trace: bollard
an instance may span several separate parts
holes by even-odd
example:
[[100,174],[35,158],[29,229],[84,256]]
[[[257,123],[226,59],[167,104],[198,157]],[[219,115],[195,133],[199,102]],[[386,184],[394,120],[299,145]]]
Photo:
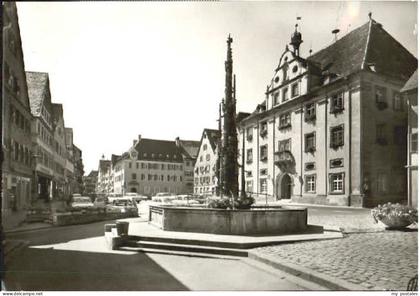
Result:
[[120,236],[127,236],[128,234],[129,224],[128,222],[118,221],[116,223],[117,235]]
[[105,224],[104,227],[104,232],[111,232],[112,230],[112,228],[116,227],[116,224]]

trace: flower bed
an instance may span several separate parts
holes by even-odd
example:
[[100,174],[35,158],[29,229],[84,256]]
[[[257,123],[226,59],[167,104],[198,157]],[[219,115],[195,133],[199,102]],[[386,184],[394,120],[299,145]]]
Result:
[[409,206],[398,204],[386,203],[388,204],[380,205],[371,210],[371,214],[376,224],[379,221],[386,225],[388,229],[399,229],[404,228],[418,221],[418,214],[416,209]]

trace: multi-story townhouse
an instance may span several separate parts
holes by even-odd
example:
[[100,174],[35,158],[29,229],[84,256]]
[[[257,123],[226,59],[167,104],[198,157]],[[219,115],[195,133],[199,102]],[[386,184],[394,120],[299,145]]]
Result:
[[113,169],[114,173],[114,193],[120,194],[124,194],[128,192],[135,192],[141,194],[150,196],[160,192],[166,192],[174,194],[183,194],[188,193],[189,188],[184,184],[185,174],[184,170],[187,160],[190,164],[186,171],[191,171],[191,160],[184,158],[185,148],[180,148],[182,145],[176,141],[145,139],[139,135],[137,140],[133,140],[133,146],[126,152],[121,155],[116,161]]
[[186,194],[192,194],[194,190],[194,166],[196,162],[198,152],[200,143],[198,141],[184,140],[180,140],[178,136],[175,140],[176,145],[181,151],[183,158],[184,165],[183,166],[184,169],[183,186],[182,192]]
[[218,172],[217,166],[218,158],[218,144],[220,140],[220,133],[218,130],[210,129],[204,129],[202,135],[200,143],[200,147],[194,169],[194,193],[200,195],[215,195],[217,192],[218,180],[219,176],[217,176]]
[[408,204],[418,208],[418,137],[418,75],[417,69],[404,86],[401,91],[405,98],[408,109],[408,136],[407,141],[408,145],[407,150],[407,179]]
[[81,193],[77,191],[76,190],[77,186],[75,178],[75,169],[73,151],[73,129],[71,128],[65,127],[65,133],[66,155],[65,180],[66,178],[69,188],[69,194],[77,193]]
[[98,174],[96,193],[101,194],[108,194],[113,192],[113,189],[110,188],[111,168],[111,162],[110,160],[106,160],[104,155],[102,155],[102,159],[99,161]]
[[2,225],[7,228],[12,227],[23,220],[25,216],[25,209],[31,204],[31,197],[33,173],[32,164],[33,166],[31,134],[31,122],[32,118],[28,96],[21,41],[17,11],[15,2],[4,2],[2,5],[3,42],[2,83],[2,156],[1,154],[2,168]]
[[404,167],[406,162],[406,128],[407,112],[399,91],[417,67],[417,59],[383,29],[382,25],[370,18],[368,22],[344,36],[325,48],[305,58],[299,54],[299,46],[303,36],[296,30],[291,39],[292,50],[287,47],[281,56],[273,78],[268,86],[265,99],[251,115],[240,123],[240,138],[244,141],[246,190],[257,196],[275,199],[291,199],[297,202],[353,206],[370,206],[389,201],[405,200],[406,190],[406,176]]
[[65,131],[65,127],[63,113],[63,108],[62,104],[52,103],[53,134],[54,160],[54,177],[53,188],[54,192],[53,194],[57,199],[62,200],[67,199],[72,194],[66,174],[67,153]]
[[74,192],[79,194],[83,192],[83,182],[84,168],[82,156],[82,152],[73,142],[72,148],[73,152],[73,156],[74,176]]
[[86,195],[91,196],[95,195],[97,186],[98,172],[99,171],[92,170],[88,175],[83,177],[83,194]]
[[54,131],[52,119],[52,107],[49,83],[49,78],[47,73],[39,72],[26,72],[26,74],[31,111],[34,118],[32,121],[32,141],[35,161],[34,184],[35,191],[34,196],[35,201],[43,201],[48,202],[53,198],[54,190],[54,172],[55,168],[54,155],[55,151],[54,138]]

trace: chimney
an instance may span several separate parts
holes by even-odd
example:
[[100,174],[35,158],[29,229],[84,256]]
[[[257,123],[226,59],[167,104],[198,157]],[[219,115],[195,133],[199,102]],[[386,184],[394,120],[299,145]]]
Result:
[[175,139],[176,146],[179,147],[180,145],[180,139],[181,138],[177,137]]
[[138,136],[138,140],[140,143],[141,139],[141,134],[139,134]]
[[135,146],[137,142],[137,140],[135,138],[133,141],[133,146]]

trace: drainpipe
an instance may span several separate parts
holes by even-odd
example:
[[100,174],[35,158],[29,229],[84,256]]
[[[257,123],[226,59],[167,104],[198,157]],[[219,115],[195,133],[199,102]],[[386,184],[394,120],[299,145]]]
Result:
[[408,199],[407,202],[409,206],[412,206],[411,181],[412,183],[411,172],[411,121],[411,105],[410,98],[408,94],[406,94],[406,99],[407,113],[407,122],[408,120],[407,129],[408,129],[407,136],[407,195]]
[[351,123],[352,115],[352,111],[351,107],[352,107],[351,99],[352,101],[351,90],[348,84],[347,83],[348,98],[349,97],[348,102],[349,100],[349,128],[348,126],[349,132],[349,154],[348,177],[349,181],[348,182],[349,186],[348,199],[348,205],[350,208],[351,204],[352,178],[351,174],[352,162],[352,151],[351,147],[352,143],[352,132]]

